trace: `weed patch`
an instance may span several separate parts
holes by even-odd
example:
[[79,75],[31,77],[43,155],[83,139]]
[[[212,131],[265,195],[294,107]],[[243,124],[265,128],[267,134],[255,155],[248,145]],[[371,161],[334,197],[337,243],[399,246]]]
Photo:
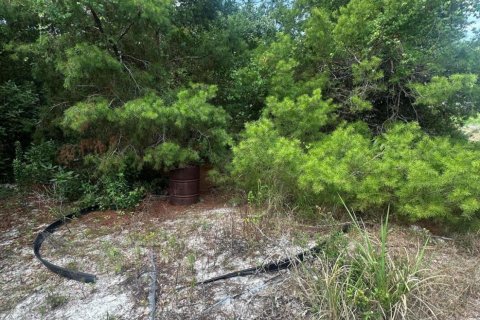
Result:
[[422,288],[428,285],[432,279],[426,276],[426,270],[421,269],[426,245],[421,246],[413,257],[408,256],[398,257],[390,253],[388,249],[388,219],[381,225],[378,238],[374,237],[358,224],[354,225],[357,241],[346,241],[344,236],[333,238],[328,244],[326,249],[318,258],[316,265],[312,266],[305,264],[299,268],[298,279],[305,298],[313,314],[318,318],[341,319],[412,319],[417,317],[421,314],[420,318],[432,316],[432,310],[426,298],[422,293]]

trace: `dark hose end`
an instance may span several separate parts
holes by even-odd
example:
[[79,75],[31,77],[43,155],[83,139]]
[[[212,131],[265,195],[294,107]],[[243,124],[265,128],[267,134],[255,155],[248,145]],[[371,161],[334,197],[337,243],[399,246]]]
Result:
[[89,277],[84,279],[83,278],[81,282],[88,283],[95,283],[97,279],[98,278],[94,275],[91,276],[93,277]]
[[351,230],[352,224],[350,223],[345,223],[342,227],[342,231],[343,233],[347,233]]

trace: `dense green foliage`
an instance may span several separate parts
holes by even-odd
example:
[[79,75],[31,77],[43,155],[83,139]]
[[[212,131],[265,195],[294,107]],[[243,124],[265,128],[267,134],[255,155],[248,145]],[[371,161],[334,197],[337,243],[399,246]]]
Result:
[[[476,9],[470,1],[424,1],[420,0],[392,1],[353,0],[342,2],[318,1],[297,1],[284,17],[290,19],[282,27],[274,42],[261,51],[246,70],[266,69],[270,72],[257,73],[256,83],[267,83],[264,95],[294,96],[319,87],[323,89],[325,96],[331,98],[341,106],[342,116],[349,120],[360,119],[366,121],[375,132],[382,131],[384,123],[398,120],[419,122],[423,129],[431,133],[446,133],[458,121],[463,120],[474,111],[478,95],[478,88],[474,74],[478,73],[479,64],[478,58],[469,55],[478,52],[478,43],[474,41],[468,42],[463,39],[468,16]],[[440,96],[441,88],[445,83],[449,85],[447,92]],[[461,55],[469,56],[459,58],[462,63],[454,63],[452,59]],[[278,90],[282,83],[287,90]]]
[[281,136],[275,129],[272,123],[268,120],[262,120],[255,123],[247,125],[242,141],[234,148],[233,173],[241,187],[246,190],[254,192],[258,197],[258,193],[264,188],[268,186],[267,195],[262,196],[270,198],[280,197],[277,201],[281,203],[289,202],[300,198],[300,194],[296,182],[299,171],[299,165],[302,161],[303,154],[298,140],[291,140]]
[[0,172],[1,170],[0,179],[3,180],[9,175],[9,163],[13,160],[14,152],[14,141],[28,141],[35,125],[36,115],[37,111],[35,107],[38,101],[38,96],[33,89],[31,84],[27,83],[23,85],[18,85],[12,81],[8,81],[0,86],[0,123],[2,124],[0,127]]
[[[467,1],[383,1],[354,0],[350,1],[297,1],[283,11],[281,29],[272,43],[258,49],[250,65],[239,70],[262,89],[264,107],[259,121],[248,126],[242,140],[234,150],[233,171],[241,186],[255,192],[270,190],[282,201],[304,205],[339,205],[341,196],[354,209],[378,213],[391,204],[395,212],[411,220],[431,218],[452,222],[469,221],[480,217],[479,192],[476,182],[480,177],[478,169],[479,147],[461,137],[459,130],[467,118],[477,113],[480,94],[477,74],[479,70],[478,51],[478,39],[465,40],[464,33],[468,18],[477,8]],[[304,94],[318,96],[304,104]],[[277,152],[274,147],[280,143],[284,146]],[[262,163],[263,170],[255,170]]]
[[215,97],[216,87],[196,85],[189,89],[180,91],[175,102],[167,106],[162,99],[153,94],[130,101],[121,107],[111,108],[106,100],[79,103],[66,111],[62,124],[76,133],[88,137],[105,137],[104,144],[110,144],[111,154],[134,154],[137,170],[141,169],[145,163],[150,165],[157,170],[167,170],[207,161],[217,165],[231,140],[226,131],[227,116],[223,109],[211,105],[206,101]]
[[15,179],[18,184],[23,187],[31,187],[34,185],[43,185],[57,201],[79,201],[82,206],[100,205],[103,208],[116,208],[120,209],[133,207],[140,201],[144,194],[145,190],[141,187],[133,187],[126,178],[124,173],[126,169],[123,163],[117,166],[104,171],[97,177],[86,171],[82,170],[76,172],[57,164],[56,156],[57,152],[57,148],[51,140],[47,142],[31,146],[27,151],[23,152],[19,143],[16,144],[16,156],[13,162],[13,167]]
[[[459,222],[480,218],[479,146],[463,138],[460,130],[465,121],[479,112],[480,37],[477,31],[466,37],[470,21],[479,14],[478,4],[472,0],[404,0],[313,0],[245,2],[224,0],[66,1],[8,0],[0,3],[0,166],[3,180],[15,175],[21,183],[52,183],[64,190],[61,197],[76,198],[70,190],[82,190],[84,198],[110,205],[131,206],[153,172],[159,176],[173,168],[206,162],[218,167],[228,167],[238,186],[251,196],[280,205],[312,207],[337,205],[341,196],[355,209],[380,213],[390,204],[395,213],[412,220],[429,218]],[[15,162],[15,141],[19,141],[19,150]],[[53,147],[51,154],[44,150],[45,146]]]
[[16,156],[13,162],[14,173],[16,182],[22,184],[39,183],[47,183],[56,171],[55,159],[56,147],[52,141],[50,141],[38,145],[34,145],[25,152],[23,152],[19,142],[16,143]]
[[[417,123],[404,124],[399,123],[391,127],[384,133],[374,137],[364,123],[342,124],[329,134],[325,134],[311,143],[303,143],[291,135],[281,135],[281,124],[274,125],[270,119],[264,119],[248,126],[243,141],[234,149],[233,172],[241,182],[242,187],[255,192],[264,188],[269,189],[281,201],[305,204],[305,198],[309,199],[309,203],[332,206],[341,204],[340,195],[352,207],[358,210],[378,212],[390,206],[398,213],[412,221],[430,218],[453,222],[468,221],[479,217],[480,207],[480,190],[476,181],[480,180],[480,147],[461,139],[455,140],[443,137],[432,137],[424,133]],[[308,118],[300,121],[309,122]]]
[[480,149],[465,142],[457,142],[444,138],[428,137],[414,124],[397,124],[382,135],[374,139],[352,131],[352,128],[336,130],[333,134],[313,148],[304,167],[304,175],[300,179],[300,185],[318,195],[325,201],[338,202],[332,195],[339,194],[345,196],[352,206],[362,210],[392,205],[396,212],[403,214],[412,220],[431,218],[445,219],[450,221],[469,220],[478,216],[480,191],[476,182],[480,177],[478,162]]

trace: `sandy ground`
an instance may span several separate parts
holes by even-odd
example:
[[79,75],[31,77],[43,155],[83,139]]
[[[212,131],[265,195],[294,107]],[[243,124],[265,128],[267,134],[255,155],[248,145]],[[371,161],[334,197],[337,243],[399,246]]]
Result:
[[[293,255],[313,246],[317,240],[339,229],[338,225],[325,225],[303,226],[286,217],[273,221],[259,218],[261,214],[245,207],[232,207],[219,195],[206,196],[201,203],[191,206],[171,206],[163,198],[149,197],[133,212],[109,211],[92,213],[62,227],[45,242],[42,251],[43,257],[58,265],[98,275],[96,284],[85,284],[65,279],[50,272],[34,257],[31,245],[36,234],[54,220],[50,209],[58,207],[39,194],[2,201],[0,208],[0,319],[148,319],[149,311],[148,299],[153,254],[157,271],[156,319],[308,319],[313,317],[295,280],[295,270],[237,278],[196,286],[197,282],[219,275]],[[435,238],[429,244],[426,251],[426,263],[431,273],[442,275],[442,286],[435,286],[430,293],[438,319],[480,319],[480,280],[478,235],[464,240],[461,247],[458,240]],[[390,250],[415,251],[429,233],[423,229],[392,226]]]
[[468,136],[471,141],[475,141],[476,142],[480,141],[480,126],[478,125],[467,125],[463,130],[467,136]]
[[[63,227],[45,242],[41,252],[44,257],[55,264],[98,275],[98,281],[94,284],[84,284],[62,278],[48,271],[33,255],[31,244],[35,234],[45,227],[48,214],[42,213],[38,199],[31,197],[25,210],[31,212],[13,222],[0,238],[2,252],[0,286],[2,294],[0,305],[0,319],[148,319],[149,308],[147,300],[152,266],[150,257],[152,253],[156,261],[158,285],[156,319],[257,319],[269,317],[279,319],[303,318],[305,308],[293,294],[287,292],[289,285],[289,270],[278,273],[236,278],[200,286],[194,283],[219,275],[295,254],[316,243],[310,240],[300,246],[293,243],[293,237],[287,233],[280,233],[276,239],[247,228],[244,209],[221,205],[213,198],[206,199],[203,203],[189,207],[172,207],[162,199],[148,199],[134,214],[110,211],[92,213]],[[29,222],[32,216],[36,217],[33,223]]]

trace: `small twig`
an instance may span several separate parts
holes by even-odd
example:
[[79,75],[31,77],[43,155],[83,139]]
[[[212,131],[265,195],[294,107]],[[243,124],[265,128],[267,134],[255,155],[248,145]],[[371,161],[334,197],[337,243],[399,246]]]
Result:
[[155,258],[153,251],[152,249],[150,252],[150,258],[152,266],[152,272],[150,273],[151,277],[150,289],[148,299],[149,299],[150,315],[149,319],[151,320],[155,320],[156,302],[157,280],[157,272]]
[[133,74],[130,69],[129,69],[125,63],[123,63],[123,67],[126,69],[129,74],[135,85],[137,90],[140,91],[141,91],[141,89],[134,76],[133,75]]
[[434,239],[438,239],[446,241],[452,241],[455,239],[448,237],[442,236],[430,235],[430,237]]
[[274,240],[266,235],[254,222],[253,225],[259,232],[260,232],[263,237],[272,242],[274,242]]
[[[205,314],[216,307],[225,303],[226,301],[236,299],[243,295],[247,293],[249,293],[251,297],[249,301],[262,290],[268,286],[271,282],[273,282],[282,276],[284,274],[280,274],[268,279],[263,283],[252,288],[244,290],[239,293],[234,295],[228,296],[215,303],[203,311],[202,311],[201,315]],[[249,303],[248,301],[247,304]]]
[[178,263],[177,266],[175,274],[175,286],[179,285],[178,284],[178,279],[179,273],[180,263]]

